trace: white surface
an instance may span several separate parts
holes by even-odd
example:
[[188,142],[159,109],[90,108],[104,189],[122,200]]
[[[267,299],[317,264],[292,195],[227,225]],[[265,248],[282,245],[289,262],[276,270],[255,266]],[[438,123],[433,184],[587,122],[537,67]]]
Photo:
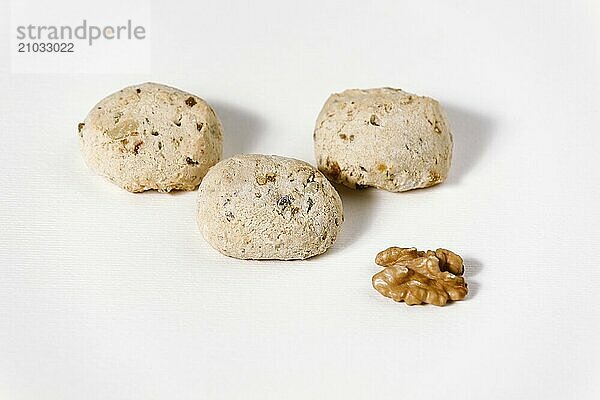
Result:
[[[2,33],[0,89],[2,149],[0,163],[0,399],[305,399],[309,398],[588,399],[599,398],[600,274],[598,256],[599,191],[597,171],[599,138],[600,5],[593,1],[484,2],[480,1],[383,1],[354,6],[345,1],[260,2],[154,2],[152,10],[152,75],[10,75],[6,54],[8,38]],[[314,162],[311,135],[316,115],[329,93],[351,87],[393,86],[438,98],[449,112],[455,138],[455,157],[449,181],[436,187],[404,194],[341,190],[347,219],[338,243],[325,255],[303,262],[248,262],[224,258],[202,241],[194,221],[195,194],[130,194],[94,175],[82,164],[75,127],[96,101],[123,86],[151,79],[197,93],[214,105],[225,126],[227,156],[237,152],[277,153]],[[390,244],[425,248],[446,247],[464,255],[471,292],[467,300],[444,308],[404,306],[381,297],[370,285],[376,253]],[[0,10],[1,31],[9,24],[4,2]]]

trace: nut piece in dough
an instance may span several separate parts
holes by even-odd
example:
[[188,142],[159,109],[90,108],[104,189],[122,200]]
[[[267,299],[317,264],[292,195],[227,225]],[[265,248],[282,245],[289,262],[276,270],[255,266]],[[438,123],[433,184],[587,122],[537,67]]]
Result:
[[206,241],[213,247],[225,255],[242,259],[304,259],[325,252],[334,242],[340,231],[343,220],[343,211],[340,197],[328,180],[317,169],[302,161],[284,157],[253,154],[241,154],[222,161],[209,170],[198,190],[198,225]]
[[391,247],[376,255],[376,263],[386,268],[372,277],[373,287],[383,295],[399,302],[403,301],[410,305],[427,303],[439,306],[443,306],[450,300],[454,301],[463,299],[467,294],[467,285],[462,275],[464,270],[462,258],[449,250],[441,249],[435,251],[419,251],[415,248],[407,248]]
[[419,96],[398,89],[380,88],[363,90],[353,89],[331,95],[325,104],[317,119],[314,134],[315,153],[319,169],[331,180],[353,188],[371,186],[394,192],[399,192],[431,186],[443,182],[447,176],[451,161],[453,142],[448,121],[438,102],[432,98]]
[[90,168],[127,190],[137,192],[153,189],[164,192],[175,190],[194,190],[211,166],[220,160],[222,153],[222,129],[220,121],[210,106],[201,98],[174,88],[154,83],[146,83],[122,89],[100,101],[89,113],[85,121],[77,125],[83,156]]

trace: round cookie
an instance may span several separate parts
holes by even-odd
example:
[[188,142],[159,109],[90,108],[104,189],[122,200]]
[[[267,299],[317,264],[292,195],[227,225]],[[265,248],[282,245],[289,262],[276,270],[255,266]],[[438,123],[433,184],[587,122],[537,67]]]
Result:
[[446,180],[451,161],[453,142],[448,122],[438,102],[433,99],[390,88],[380,88],[367,90],[351,89],[329,97],[318,117],[314,133],[314,146],[319,169],[331,180],[353,188],[371,186],[394,192],[398,192],[431,186]]
[[198,191],[198,225],[206,241],[213,247],[225,255],[242,259],[304,259],[324,252],[335,242],[343,221],[343,211],[340,197],[328,180],[316,169],[303,161],[285,157],[251,154],[240,154],[220,162],[211,169],[202,182]]
[[210,167],[219,161],[222,155],[222,126],[212,108],[201,98],[177,89],[154,83],[145,83],[125,88],[101,100],[90,112],[78,128],[83,156],[90,168],[127,190],[137,192],[153,189],[164,192],[175,190],[192,190],[196,188]]

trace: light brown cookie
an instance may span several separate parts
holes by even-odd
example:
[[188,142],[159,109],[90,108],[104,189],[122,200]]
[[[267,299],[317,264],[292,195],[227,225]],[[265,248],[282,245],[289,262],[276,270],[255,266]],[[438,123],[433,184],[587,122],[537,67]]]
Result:
[[198,225],[206,241],[213,247],[228,256],[244,259],[304,259],[324,252],[335,242],[343,221],[343,210],[339,195],[326,178],[312,166],[302,161],[276,156],[247,154],[238,155],[222,161],[209,170],[198,191]]
[[447,176],[451,161],[453,142],[447,118],[436,100],[408,93],[398,89],[381,88],[364,90],[354,89],[331,95],[318,116],[314,133],[314,144],[318,167],[331,180],[353,188],[372,186],[394,192],[398,192],[431,186],[444,181]]
[[78,128],[83,156],[90,168],[127,190],[137,192],[153,189],[165,192],[173,190],[192,190],[196,188],[210,167],[220,160],[222,153],[222,129],[220,121],[210,106],[201,98],[174,88],[154,83],[146,83],[125,88],[103,99],[91,110],[84,122],[79,124]]

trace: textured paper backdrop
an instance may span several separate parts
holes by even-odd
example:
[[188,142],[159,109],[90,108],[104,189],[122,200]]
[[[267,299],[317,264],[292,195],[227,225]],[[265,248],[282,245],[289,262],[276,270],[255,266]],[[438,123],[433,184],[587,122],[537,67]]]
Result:
[[[153,2],[151,32],[152,74],[82,74],[10,75],[7,5],[0,5],[0,136],[0,398],[13,400],[172,399],[442,398],[447,399],[591,399],[599,397],[600,272],[598,266],[598,146],[600,6],[592,1],[457,2],[451,1],[376,1],[372,2],[325,1],[281,2]],[[156,81],[194,92],[213,104],[225,127],[225,153],[258,152],[292,156],[314,163],[311,129],[328,94],[352,87],[394,86],[439,99],[449,115],[455,138],[454,162],[448,182],[432,188],[400,194],[340,189],[346,213],[345,227],[335,246],[324,255],[302,262],[253,262],[224,258],[203,241],[194,222],[195,193],[130,194],[88,171],[79,154],[76,126],[98,100],[121,87],[142,81]],[[450,248],[466,258],[469,298],[445,308],[404,306],[383,298],[371,288],[375,253],[390,245]]]

